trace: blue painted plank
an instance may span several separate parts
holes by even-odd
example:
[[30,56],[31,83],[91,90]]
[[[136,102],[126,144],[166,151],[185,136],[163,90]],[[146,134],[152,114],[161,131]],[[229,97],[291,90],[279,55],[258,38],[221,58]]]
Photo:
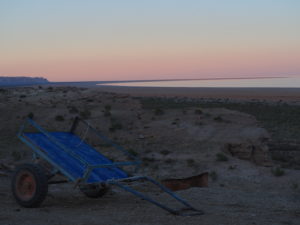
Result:
[[[83,162],[82,162],[65,151],[60,147],[53,142],[48,139],[43,133],[23,133],[27,138],[41,149],[44,150],[47,155],[65,170],[71,174],[74,179],[82,178],[84,174],[86,168]],[[113,162],[87,144],[83,141],[77,136],[71,133],[67,132],[50,132],[48,133],[58,141],[69,149],[89,165],[109,164]],[[118,179],[127,178],[128,176],[124,171],[116,167],[110,168],[97,168],[93,170],[90,177],[86,182],[89,183],[104,182],[109,179]]]

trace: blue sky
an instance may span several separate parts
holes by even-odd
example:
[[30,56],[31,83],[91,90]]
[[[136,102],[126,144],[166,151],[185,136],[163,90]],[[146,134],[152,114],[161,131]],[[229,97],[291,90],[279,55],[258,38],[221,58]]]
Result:
[[294,0],[254,0],[250,1],[226,0],[199,1],[193,0],[148,0],[114,0],[108,1],[44,0],[1,0],[0,5],[0,75],[43,75],[52,80],[87,80],[127,79],[194,78],[256,76],[296,76],[300,74],[300,1]]

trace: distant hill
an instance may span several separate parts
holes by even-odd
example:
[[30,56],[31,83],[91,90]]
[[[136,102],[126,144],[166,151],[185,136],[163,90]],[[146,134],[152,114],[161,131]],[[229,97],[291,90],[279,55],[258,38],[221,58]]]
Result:
[[16,86],[25,85],[42,84],[46,84],[50,82],[45,78],[41,77],[8,77],[0,76],[0,86]]

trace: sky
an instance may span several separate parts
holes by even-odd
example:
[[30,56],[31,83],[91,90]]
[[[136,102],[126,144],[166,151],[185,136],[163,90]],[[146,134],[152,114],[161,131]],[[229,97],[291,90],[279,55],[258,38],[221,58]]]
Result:
[[0,0],[0,76],[40,76],[45,77],[51,81],[91,81],[114,80],[179,79],[251,77],[283,77],[300,76],[300,0],[149,0],[10,0]]

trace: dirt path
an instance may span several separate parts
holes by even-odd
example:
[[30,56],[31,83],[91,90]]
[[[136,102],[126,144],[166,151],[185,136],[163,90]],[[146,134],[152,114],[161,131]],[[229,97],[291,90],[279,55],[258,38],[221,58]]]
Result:
[[[1,178],[0,181],[0,225],[15,225],[19,224],[28,225],[38,225],[42,224],[61,225],[70,224],[74,225],[125,224],[222,224],[266,224],[299,224],[300,218],[300,197],[299,193],[291,193],[270,192],[258,190],[253,192],[238,190],[234,190],[224,187],[202,188],[193,188],[188,190],[177,192],[183,197],[190,201],[194,206],[205,211],[205,215],[200,216],[188,217],[173,216],[162,210],[146,202],[133,197],[128,193],[114,189],[108,194],[100,199],[89,199],[82,195],[78,190],[74,190],[71,185],[67,184],[63,185],[54,185],[50,187],[48,196],[42,207],[34,209],[22,208],[16,204],[11,195],[10,191],[9,178]],[[159,198],[163,199],[167,197],[163,194],[159,193]]]

